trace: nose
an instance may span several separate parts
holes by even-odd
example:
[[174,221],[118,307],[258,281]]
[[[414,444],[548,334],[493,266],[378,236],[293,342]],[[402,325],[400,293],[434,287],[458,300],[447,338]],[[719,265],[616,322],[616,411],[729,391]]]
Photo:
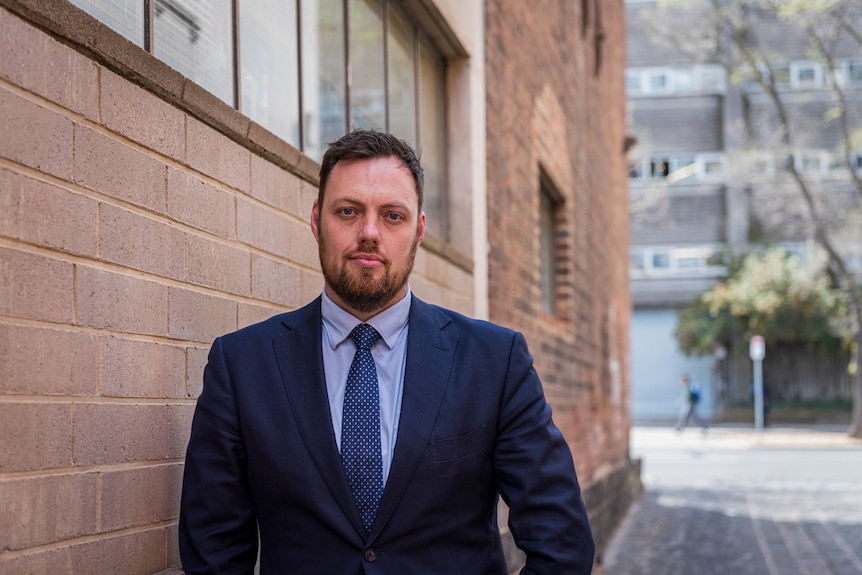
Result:
[[360,243],[370,242],[376,244],[379,239],[379,231],[377,225],[376,217],[369,216],[364,219],[362,227],[360,231]]

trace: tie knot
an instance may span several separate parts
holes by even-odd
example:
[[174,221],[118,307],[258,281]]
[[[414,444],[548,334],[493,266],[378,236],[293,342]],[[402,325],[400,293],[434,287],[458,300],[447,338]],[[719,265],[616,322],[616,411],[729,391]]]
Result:
[[379,333],[370,325],[366,323],[363,323],[356,326],[351,332],[350,336],[359,350],[370,350],[373,345],[380,337]]

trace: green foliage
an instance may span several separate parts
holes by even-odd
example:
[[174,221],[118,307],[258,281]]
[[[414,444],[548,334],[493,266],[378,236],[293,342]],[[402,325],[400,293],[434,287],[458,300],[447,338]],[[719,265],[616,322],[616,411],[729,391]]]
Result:
[[833,288],[825,268],[825,258],[815,256],[802,261],[780,248],[771,248],[759,253],[749,254],[731,268],[728,278],[700,296],[680,311],[675,334],[681,350],[688,355],[704,355],[712,353],[717,344],[748,338],[754,334],[762,335],[772,344],[790,343],[803,344],[830,352],[838,352],[849,340],[846,330],[848,310],[845,299],[840,291]]

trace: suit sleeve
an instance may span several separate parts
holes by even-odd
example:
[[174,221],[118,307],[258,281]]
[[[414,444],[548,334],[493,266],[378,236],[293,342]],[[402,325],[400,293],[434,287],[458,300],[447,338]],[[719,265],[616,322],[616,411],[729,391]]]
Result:
[[509,526],[517,545],[527,555],[522,575],[590,575],[593,565],[595,546],[569,447],[559,430],[552,421],[551,409],[546,401],[523,336],[514,333],[502,402],[495,456],[495,469],[499,493],[509,507]]
[[181,558],[186,575],[251,575],[257,558],[258,538],[247,474],[247,459],[229,371],[224,355],[222,340],[217,338],[210,351],[208,364],[205,369],[203,390],[196,407],[185,463],[179,526],[179,543]]

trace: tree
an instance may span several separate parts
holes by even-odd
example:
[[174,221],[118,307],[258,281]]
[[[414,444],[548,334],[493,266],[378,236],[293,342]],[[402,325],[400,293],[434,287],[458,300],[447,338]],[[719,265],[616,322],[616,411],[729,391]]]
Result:
[[739,264],[733,265],[727,279],[701,295],[681,310],[675,335],[682,351],[687,354],[710,355],[719,343],[729,346],[730,342],[746,339],[755,334],[761,335],[774,344],[800,344],[827,352],[836,352],[850,347],[850,339],[847,302],[843,292],[832,287],[828,276],[824,271],[828,261],[823,252],[819,250],[802,259],[783,249],[775,247],[746,255]]
[[[729,136],[737,141],[732,165],[744,167],[735,174],[735,183],[748,189],[755,201],[770,197],[773,204],[759,214],[761,226],[768,228],[778,221],[786,228],[795,215],[798,222],[826,253],[828,273],[833,285],[843,292],[850,320],[848,327],[854,341],[850,347],[856,355],[849,363],[855,374],[851,435],[862,437],[862,376],[859,372],[858,354],[862,347],[862,280],[849,264],[860,244],[862,189],[860,157],[862,145],[862,65],[862,4],[857,0],[662,0],[649,21],[655,34],[695,62],[721,63],[737,89],[746,89],[751,96],[738,133]],[[798,35],[807,46],[807,59],[818,64],[824,76],[819,83],[828,94],[828,107],[819,108],[790,88],[808,79],[787,66],[763,38],[761,31],[778,25],[788,35]],[[829,175],[842,174],[843,182],[826,184],[808,168],[805,150],[822,146],[825,131],[833,134],[828,162]],[[751,174],[762,174],[762,170],[750,170],[751,166],[765,161],[774,166],[774,175],[769,182],[758,182]],[[856,56],[856,61],[846,59],[846,53]]]

